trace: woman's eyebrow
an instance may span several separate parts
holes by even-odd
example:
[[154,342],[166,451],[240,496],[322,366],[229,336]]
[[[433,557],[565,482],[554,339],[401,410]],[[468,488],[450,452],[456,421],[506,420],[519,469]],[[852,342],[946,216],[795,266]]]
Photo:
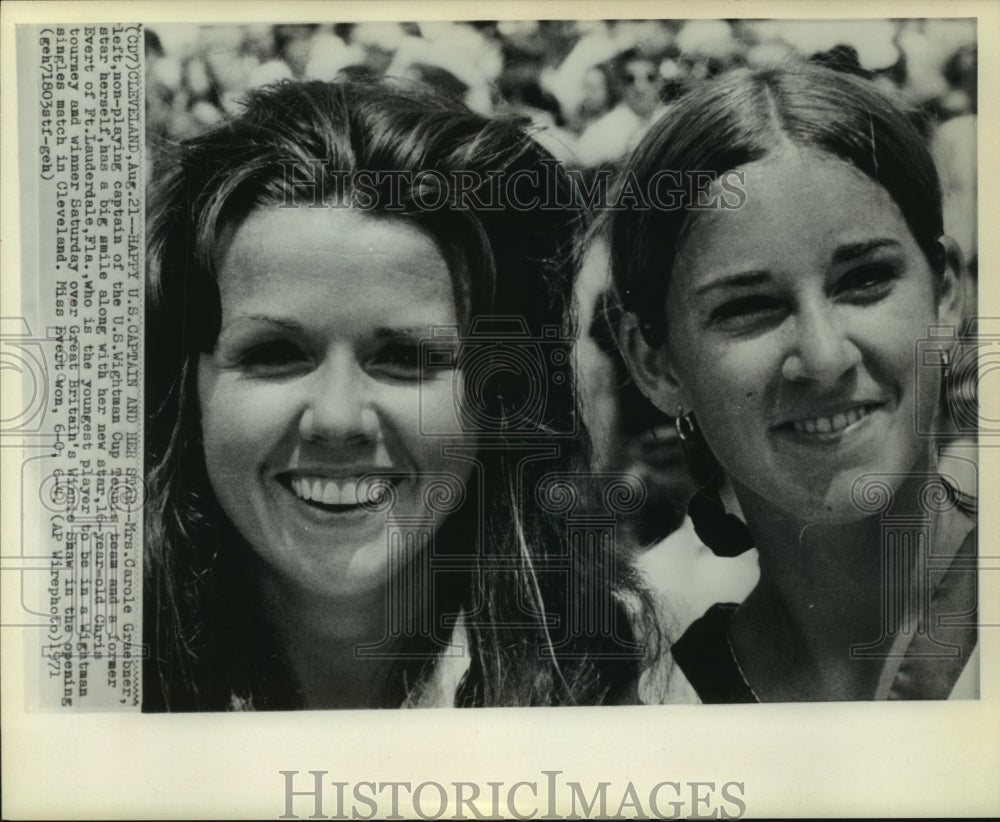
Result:
[[411,338],[429,338],[431,335],[432,324],[420,326],[414,326],[393,328],[387,327],[381,327],[376,329],[373,333],[373,337],[378,340],[388,339]]
[[721,276],[697,288],[695,293],[699,296],[716,289],[746,287],[758,285],[769,280],[771,276],[770,272],[766,270],[750,270],[752,271],[738,272]]
[[229,329],[247,323],[264,323],[277,326],[292,331],[298,331],[302,329],[302,325],[294,320],[286,318],[261,314],[239,314],[226,324]]
[[[733,273],[718,277],[696,289],[695,293],[699,296],[716,289],[745,287],[755,286],[767,281],[771,276],[769,271],[761,269]],[[835,249],[831,257],[833,263],[838,264],[850,261],[878,249],[885,248],[898,248],[903,245],[899,240],[888,237],[883,237],[842,245]]]
[[839,246],[832,254],[832,263],[837,264],[850,261],[874,250],[885,247],[898,247],[902,245],[898,240],[891,238],[875,238],[873,239]]

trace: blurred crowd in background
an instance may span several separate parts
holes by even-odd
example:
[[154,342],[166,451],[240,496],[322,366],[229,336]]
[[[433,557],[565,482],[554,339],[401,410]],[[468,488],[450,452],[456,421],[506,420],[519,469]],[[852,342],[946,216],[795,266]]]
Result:
[[585,169],[614,166],[657,118],[668,115],[671,101],[698,81],[736,67],[764,67],[797,59],[818,60],[865,76],[928,114],[929,135],[944,178],[948,232],[959,241],[968,261],[975,263],[975,122],[977,106],[976,28],[974,20],[887,19],[863,21],[726,20],[560,21],[211,25],[153,25],[146,28],[147,72],[147,122],[151,162],[159,145],[194,134],[237,110],[244,91],[284,78],[332,79],[351,75],[398,76],[432,84],[483,113],[523,115],[538,127],[538,139],[569,166]]
[[[330,80],[346,76],[397,76],[434,85],[482,113],[524,116],[536,127],[537,139],[568,166],[585,170],[615,167],[659,117],[669,117],[671,102],[701,80],[738,67],[761,68],[794,60],[816,60],[869,78],[921,114],[943,179],[946,231],[958,241],[973,274],[969,298],[970,316],[975,307],[977,50],[974,20],[886,19],[863,21],[807,21],[771,20],[539,21],[219,25],[150,25],[146,27],[148,169],[153,180],[161,147],[194,134],[238,111],[244,91],[286,78]],[[606,467],[631,470],[643,477],[652,498],[634,524],[636,542],[647,544],[678,527],[684,506],[665,503],[685,499],[693,487],[680,458],[672,424],[630,387],[600,318],[606,267],[599,247],[590,256],[581,281],[584,386],[603,429],[594,433]]]

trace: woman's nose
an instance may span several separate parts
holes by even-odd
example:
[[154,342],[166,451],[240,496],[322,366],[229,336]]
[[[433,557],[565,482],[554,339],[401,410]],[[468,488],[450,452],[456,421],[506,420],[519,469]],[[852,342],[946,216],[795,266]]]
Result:
[[782,374],[788,380],[813,383],[823,386],[835,384],[862,361],[861,353],[835,309],[825,304],[804,309],[797,318],[795,340],[783,363]]
[[338,351],[327,358],[310,376],[307,387],[307,394],[299,424],[299,435],[306,441],[340,442],[375,440],[378,435],[378,418],[369,400],[366,383],[366,374],[349,351]]

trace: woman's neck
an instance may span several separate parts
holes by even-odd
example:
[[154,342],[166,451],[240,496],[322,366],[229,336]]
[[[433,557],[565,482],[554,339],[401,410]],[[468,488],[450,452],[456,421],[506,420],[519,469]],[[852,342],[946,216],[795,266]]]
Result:
[[378,589],[351,598],[326,596],[295,586],[266,569],[260,569],[257,582],[266,620],[299,687],[305,708],[364,708],[381,707],[383,698],[392,688],[393,659],[387,657],[399,643],[381,647],[377,656],[359,653],[360,646],[382,644],[387,634],[387,610],[384,590]]
[[[847,522],[811,523],[790,517],[743,487],[736,490],[759,551],[761,580],[734,616],[730,631],[734,653],[751,687],[764,701],[816,701],[873,699],[885,659],[857,655],[856,648],[882,638],[884,604],[893,592],[883,570],[884,519],[878,514]],[[892,515],[918,514],[921,480],[914,478],[903,483],[893,496]],[[901,601],[911,603],[913,598],[901,597]]]

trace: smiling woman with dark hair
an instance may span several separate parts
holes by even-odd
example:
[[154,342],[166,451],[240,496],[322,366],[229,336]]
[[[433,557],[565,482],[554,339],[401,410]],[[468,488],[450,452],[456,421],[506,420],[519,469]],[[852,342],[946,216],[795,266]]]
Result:
[[735,71],[690,92],[648,135],[627,164],[642,186],[662,170],[737,175],[746,196],[738,208],[621,211],[611,217],[612,274],[623,306],[622,343],[635,381],[658,407],[677,418],[680,435],[708,447],[731,484],[760,560],[760,582],[742,604],[713,606],[674,647],[673,655],[703,701],[856,700],[890,698],[938,698],[975,693],[975,665],[967,665],[976,645],[975,526],[971,504],[937,468],[935,441],[948,348],[939,341],[930,359],[920,352],[932,326],[957,326],[961,320],[961,253],[943,233],[941,195],[935,168],[919,132],[898,105],[864,80],[812,65],[760,71]]
[[[285,83],[251,94],[240,117],[179,146],[159,183],[150,223],[146,442],[148,465],[145,709],[154,710],[269,709],[419,705],[593,704],[633,699],[638,657],[611,579],[627,591],[630,577],[608,547],[569,542],[565,508],[540,499],[544,477],[575,475],[586,465],[587,437],[578,420],[573,374],[565,354],[574,272],[569,251],[577,216],[572,210],[532,207],[531,177],[551,185],[550,159],[515,122],[488,119],[430,93],[377,82]],[[486,185],[517,176],[520,207],[494,208]],[[580,624],[579,614],[601,614],[603,631]],[[461,182],[468,197],[453,202],[447,186]]]

